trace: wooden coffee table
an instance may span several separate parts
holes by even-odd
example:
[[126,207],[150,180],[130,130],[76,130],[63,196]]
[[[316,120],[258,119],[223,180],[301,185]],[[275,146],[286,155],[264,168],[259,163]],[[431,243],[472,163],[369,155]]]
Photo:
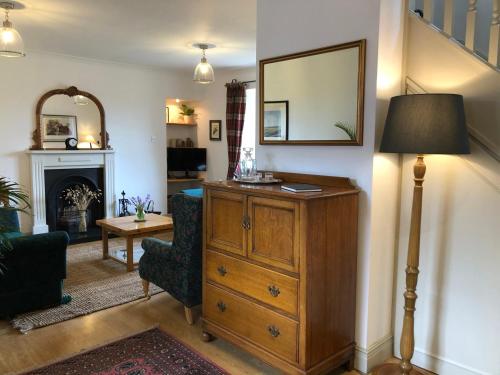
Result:
[[113,256],[111,258],[127,265],[127,272],[133,271],[137,262],[134,263],[133,254],[133,239],[137,237],[142,237],[148,235],[152,235],[173,230],[173,221],[171,217],[163,216],[155,214],[145,214],[146,221],[142,222],[134,222],[135,216],[130,216],[97,220],[96,224],[102,228],[103,259],[110,259],[108,243],[108,234],[112,233],[126,239],[126,261]]

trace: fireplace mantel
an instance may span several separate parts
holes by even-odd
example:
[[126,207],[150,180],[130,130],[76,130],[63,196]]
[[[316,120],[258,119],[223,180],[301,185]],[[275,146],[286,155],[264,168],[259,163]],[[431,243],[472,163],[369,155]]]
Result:
[[46,219],[45,178],[44,171],[48,169],[96,168],[104,168],[104,188],[105,218],[113,217],[115,213],[114,168],[114,150],[28,150],[27,153],[30,159],[31,175],[31,191],[33,218],[33,234],[48,232],[48,227]]

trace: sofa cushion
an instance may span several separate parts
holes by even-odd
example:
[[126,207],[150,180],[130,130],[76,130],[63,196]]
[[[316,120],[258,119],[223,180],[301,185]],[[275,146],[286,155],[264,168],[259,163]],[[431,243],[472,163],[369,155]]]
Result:
[[186,189],[182,190],[182,194],[183,193],[190,196],[198,197],[202,198],[203,196],[203,188],[197,188],[193,189]]
[[20,232],[8,232],[6,233],[1,233],[0,236],[0,240],[3,239],[7,239],[7,240],[16,238],[24,236],[24,234]]

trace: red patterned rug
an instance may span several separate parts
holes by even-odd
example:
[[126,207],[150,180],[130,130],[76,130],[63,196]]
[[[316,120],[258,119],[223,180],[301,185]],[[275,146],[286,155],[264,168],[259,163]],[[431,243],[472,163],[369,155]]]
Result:
[[87,374],[98,375],[184,375],[221,374],[228,375],[225,371],[173,337],[156,328],[147,331],[86,352],[35,370],[28,371],[25,375],[83,375]]

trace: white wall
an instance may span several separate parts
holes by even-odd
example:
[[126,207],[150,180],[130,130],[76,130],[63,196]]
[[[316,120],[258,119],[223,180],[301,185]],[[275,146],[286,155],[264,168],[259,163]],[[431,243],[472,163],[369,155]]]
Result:
[[[0,175],[11,178],[29,188],[30,183],[28,158],[25,152],[31,145],[31,134],[35,126],[34,119],[35,106],[40,96],[51,89],[62,88],[74,85],[83,90],[93,93],[103,104],[106,114],[106,123],[110,138],[110,143],[116,152],[116,196],[124,189],[128,194],[151,194],[158,206],[165,208],[166,192],[166,150],[164,144],[165,132],[164,117],[165,97],[170,96],[191,96],[184,91],[191,89],[185,83],[190,81],[190,77],[137,67],[28,51],[27,57],[20,59],[0,59],[0,69],[2,76],[0,83]],[[23,230],[29,230],[29,218],[23,215]]]
[[[196,110],[198,114],[198,146],[207,148],[207,178],[211,180],[226,179],[228,164],[226,122],[226,88],[224,85],[234,79],[241,81],[246,81],[255,80],[255,67],[238,70],[227,69],[223,70],[216,70],[216,80],[213,84],[207,85],[193,84],[194,95],[198,101],[199,106]],[[209,141],[209,120],[222,120],[222,141]]]
[[[262,59],[367,38],[364,134],[364,143],[363,147],[313,146],[257,146],[258,168],[305,173],[344,176],[350,177],[362,190],[360,197],[359,220],[356,337],[358,348],[356,367],[363,371],[385,359],[390,355],[392,332],[391,322],[392,304],[392,282],[395,230],[397,219],[397,205],[398,169],[397,160],[390,156],[374,159],[375,142],[384,120],[388,97],[398,92],[401,72],[402,40],[401,10],[402,2],[395,0],[372,1],[352,0],[326,1],[276,0],[272,2],[261,0],[257,2],[257,58]],[[382,165],[385,169],[374,173]],[[378,75],[381,82],[377,88]],[[377,68],[377,59],[382,64]],[[379,21],[383,26],[379,32]]]
[[[471,155],[455,156],[426,156],[427,171],[424,183],[420,267],[415,331],[416,335],[414,363],[444,375],[500,374],[500,274],[497,269],[500,262],[499,244],[500,240],[500,164],[473,140],[471,144]],[[474,134],[480,133],[498,153],[500,142],[500,74],[451,43],[414,17],[410,17],[410,25],[407,74],[424,92],[450,92],[464,95],[467,121]],[[395,316],[395,333],[400,336],[402,322],[404,281],[412,196],[414,155],[406,155],[404,161],[402,171],[400,232],[399,239]],[[399,355],[399,344],[395,342],[394,352]]]
[[399,155],[378,153],[390,98],[402,93],[404,21],[405,8],[402,2],[390,0],[382,0],[380,5],[377,77],[377,95],[375,150],[373,162],[371,221],[371,241],[368,302],[368,343],[373,359],[368,361],[370,366],[392,355],[393,325],[392,313],[393,309],[393,294],[395,249],[399,216],[400,170]]

